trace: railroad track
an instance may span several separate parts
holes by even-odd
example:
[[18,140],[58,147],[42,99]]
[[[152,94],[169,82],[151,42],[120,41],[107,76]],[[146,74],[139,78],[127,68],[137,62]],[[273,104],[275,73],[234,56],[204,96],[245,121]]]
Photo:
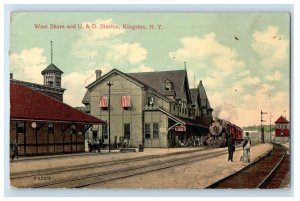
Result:
[[[12,173],[10,175],[10,179],[13,179],[25,177],[31,177],[40,175],[45,174],[51,174],[55,173],[72,171],[77,170],[96,167],[104,167],[119,164],[123,164],[125,163],[151,159],[157,158],[161,158],[171,156],[180,155],[198,152],[202,152],[208,149],[196,149],[198,150],[193,150],[182,152],[176,152],[164,154],[158,154],[140,157],[135,157],[127,159],[115,160],[108,161],[99,163],[100,162],[95,162],[70,166],[66,165],[66,166],[57,167],[44,169],[38,169],[27,171],[18,172]],[[40,159],[43,160],[45,159]]]
[[[277,181],[278,184],[278,176],[276,180],[275,172],[278,172],[279,167],[289,167],[289,160],[287,160],[288,156],[286,154],[285,148],[281,145],[277,144],[273,144],[273,148],[271,152],[267,155],[253,162],[249,165],[235,173],[224,178],[207,187],[208,188],[214,188],[212,189],[221,188],[241,189],[246,188],[267,188],[267,186],[274,186],[271,181]],[[280,174],[284,175],[283,170]]]
[[[13,183],[18,180],[24,181],[27,181],[33,177],[37,177],[39,175],[47,175],[54,178],[56,175],[72,175],[69,177],[62,178],[57,176],[58,179],[47,181],[39,181],[32,184],[23,185],[22,187],[41,188],[78,188],[87,187],[94,184],[120,179],[155,171],[195,162],[199,162],[199,160],[203,160],[226,154],[228,150],[222,150],[214,152],[203,153],[203,150],[194,150],[189,152],[171,153],[169,154],[135,158],[126,160],[109,162],[105,164],[92,164],[74,167],[67,167],[54,170],[48,170],[40,172],[27,172],[26,174],[12,175],[11,182]],[[87,174],[77,173],[75,172],[79,170]],[[108,166],[110,170],[106,170]]]

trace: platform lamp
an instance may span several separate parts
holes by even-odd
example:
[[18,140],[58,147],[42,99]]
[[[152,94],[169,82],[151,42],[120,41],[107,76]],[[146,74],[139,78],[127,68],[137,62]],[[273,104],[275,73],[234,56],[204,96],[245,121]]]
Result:
[[267,114],[267,112],[263,112],[261,109],[261,142],[264,143],[265,143],[264,140],[264,131],[262,126],[262,122],[265,122],[265,120],[263,120],[263,114]]
[[113,84],[109,81],[107,84],[108,88],[108,115],[109,123],[108,127],[109,125],[108,140],[109,142],[108,147],[109,153],[110,151],[110,138],[111,130],[110,127],[111,129],[110,121],[111,123],[110,118],[110,107],[111,109],[110,105],[111,107],[110,98],[110,89]]

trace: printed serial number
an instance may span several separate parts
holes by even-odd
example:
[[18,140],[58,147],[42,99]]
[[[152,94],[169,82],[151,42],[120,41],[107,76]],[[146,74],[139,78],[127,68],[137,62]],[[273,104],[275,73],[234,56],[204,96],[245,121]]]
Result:
[[51,180],[51,177],[47,176],[41,176],[37,177],[34,177],[34,180]]

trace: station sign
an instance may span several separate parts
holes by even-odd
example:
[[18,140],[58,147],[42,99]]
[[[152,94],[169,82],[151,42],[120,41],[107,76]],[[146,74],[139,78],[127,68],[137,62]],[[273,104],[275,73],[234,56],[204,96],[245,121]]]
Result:
[[185,132],[186,130],[186,126],[182,126],[184,125],[180,126],[175,126],[175,131],[181,132]]

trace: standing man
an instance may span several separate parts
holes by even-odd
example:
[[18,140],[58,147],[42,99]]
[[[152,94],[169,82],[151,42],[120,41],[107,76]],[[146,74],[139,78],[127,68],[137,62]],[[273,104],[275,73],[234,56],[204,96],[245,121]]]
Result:
[[246,136],[243,143],[243,162],[246,163],[250,163],[250,154],[251,140],[249,136],[249,134],[250,133],[246,132]]
[[18,160],[18,149],[19,149],[18,145],[16,141],[16,140],[15,138],[11,144],[12,156],[12,160],[14,160],[15,156]]
[[233,162],[233,154],[235,150],[235,140],[234,140],[232,135],[230,135],[230,138],[228,140],[228,161],[231,160],[229,161]]

